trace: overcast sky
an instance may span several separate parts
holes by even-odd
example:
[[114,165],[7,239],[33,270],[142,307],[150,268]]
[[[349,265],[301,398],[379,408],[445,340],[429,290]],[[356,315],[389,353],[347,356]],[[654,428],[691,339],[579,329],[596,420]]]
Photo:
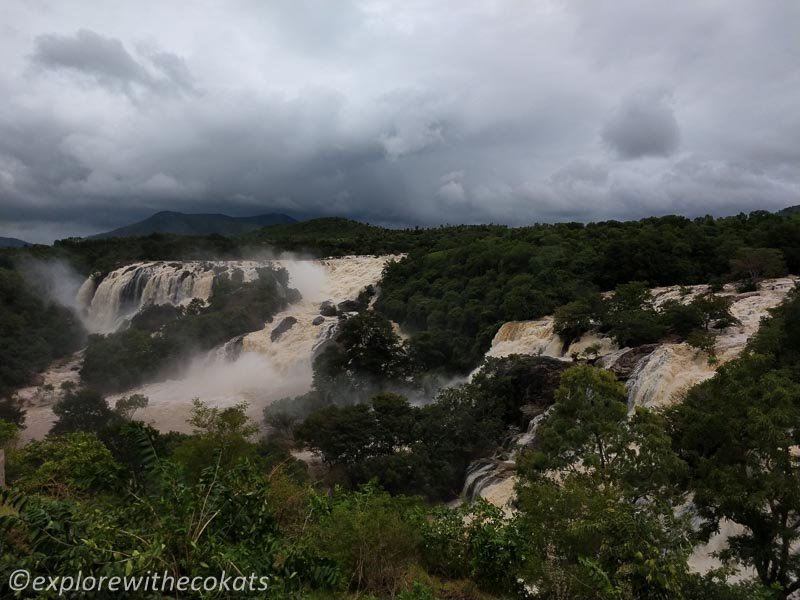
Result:
[[340,215],[387,225],[493,222],[517,225],[540,221],[636,218],[653,214],[720,215],[800,204],[800,2],[789,0],[643,2],[639,0],[529,1],[304,0],[134,1],[2,0],[0,16],[0,234],[36,241],[97,232],[138,220],[160,209],[245,215],[279,211],[298,217]]

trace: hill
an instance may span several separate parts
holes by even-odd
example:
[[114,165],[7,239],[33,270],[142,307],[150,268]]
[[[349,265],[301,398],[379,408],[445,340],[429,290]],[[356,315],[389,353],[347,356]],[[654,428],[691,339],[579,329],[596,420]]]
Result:
[[33,245],[31,243],[16,238],[0,237],[0,248],[20,248],[29,246]]
[[796,205],[787,207],[777,212],[777,214],[783,216],[787,216],[800,213],[800,205]]
[[134,237],[145,236],[155,233],[165,233],[181,235],[207,235],[211,234],[228,235],[240,235],[270,225],[295,223],[294,219],[284,214],[274,213],[245,217],[234,217],[222,214],[190,214],[171,211],[161,211],[142,221],[107,232],[91,236],[91,240],[116,237]]

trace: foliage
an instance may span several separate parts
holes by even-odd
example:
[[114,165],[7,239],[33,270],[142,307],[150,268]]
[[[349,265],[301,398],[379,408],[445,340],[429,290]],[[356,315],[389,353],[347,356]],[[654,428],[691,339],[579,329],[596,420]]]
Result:
[[350,493],[336,493],[325,502],[324,512],[312,534],[322,556],[339,565],[344,572],[350,574],[350,579],[341,582],[353,590],[366,589],[393,596],[406,585],[405,577],[412,566],[416,563],[420,537],[418,504],[412,499],[395,498],[369,485]]
[[520,533],[527,542],[523,577],[538,588],[542,596],[578,599],[623,599],[678,598],[685,581],[689,578],[686,561],[692,546],[687,522],[674,516],[671,506],[657,503],[630,503],[616,485],[598,486],[594,478],[579,474],[571,474],[558,482],[548,479],[539,480],[522,486],[518,491],[519,523]]
[[81,389],[73,392],[67,392],[61,400],[53,406],[53,413],[58,417],[51,430],[55,434],[70,433],[80,431],[85,431],[97,433],[120,417],[110,409],[108,403],[100,393],[89,389]]
[[9,481],[15,488],[27,493],[37,493],[56,498],[81,497],[92,493],[112,491],[121,482],[122,469],[114,460],[110,452],[94,434],[85,432],[76,432],[35,441],[9,454]]
[[13,389],[30,383],[35,373],[42,370],[54,359],[76,351],[83,339],[83,330],[77,318],[67,310],[40,298],[25,281],[21,274],[0,262],[0,398],[9,397]]
[[553,393],[565,363],[545,357],[516,356],[500,359],[488,359],[484,367],[468,384],[443,389],[434,402],[420,407],[411,406],[406,398],[394,393],[378,393],[367,403],[343,406],[331,405],[313,412],[295,431],[297,439],[319,453],[336,474],[344,474],[344,482],[352,488],[375,478],[386,490],[396,494],[418,494],[433,499],[446,499],[460,492],[468,464],[473,460],[491,453],[501,442],[508,425],[525,423],[520,409],[523,405],[537,406],[541,411],[553,401]]
[[475,581],[485,590],[502,594],[511,592],[519,596],[524,596],[518,577],[527,547],[527,543],[520,531],[517,523],[507,518],[499,508],[479,498],[475,503],[461,505],[456,510],[442,507],[436,508],[422,526],[424,564],[432,573],[454,579],[465,578]]
[[19,438],[20,428],[14,423],[0,419],[0,450],[15,446]]
[[174,460],[185,468],[189,481],[197,481],[208,464],[209,460],[213,461],[219,469],[229,469],[244,458],[253,459],[256,455],[256,448],[249,440],[257,432],[257,428],[246,416],[247,403],[243,403],[225,408],[211,407],[194,398],[192,412],[189,422],[194,427],[194,435],[187,438],[173,450]]
[[[723,277],[739,277],[741,272],[730,272],[730,261],[741,248],[768,248],[782,253],[790,272],[800,271],[800,218],[775,215],[763,211],[721,219],[703,217],[694,220],[673,216],[621,223],[613,221],[583,225],[571,223],[514,228],[490,226],[472,227],[458,226],[415,233],[407,260],[387,266],[376,308],[414,334],[410,350],[421,344],[420,353],[428,358],[427,365],[467,371],[479,362],[499,326],[505,321],[536,318],[552,313],[555,309],[599,291],[613,290],[617,285],[635,281],[646,282],[647,286],[703,283]],[[656,340],[662,332],[651,313],[638,313],[618,324],[619,337],[631,345]],[[583,307],[571,305],[569,311],[576,313],[562,321],[577,327],[564,333],[567,339],[587,326]],[[769,268],[762,273],[781,273]]]
[[21,428],[24,427],[26,416],[26,411],[21,407],[17,403],[13,398],[6,398],[4,399],[0,399],[0,419],[14,424]]
[[693,388],[682,403],[670,413],[674,446],[689,467],[688,487],[705,522],[705,534],[714,531],[722,518],[745,526],[743,533],[732,537],[723,557],[753,567],[762,583],[779,587],[778,597],[783,598],[800,587],[800,560],[795,543],[800,537],[800,486],[796,477],[800,466],[795,450],[800,440],[800,370],[798,332],[800,328],[800,296],[795,292],[762,327],[742,357],[723,366],[714,378]]
[[687,344],[707,354],[709,364],[716,364],[715,336],[706,330],[696,329],[690,333],[686,340]]
[[563,341],[566,346],[597,326],[597,320],[602,316],[602,298],[596,294],[570,302],[556,309],[554,313],[554,331]]
[[141,394],[132,394],[132,395],[121,398],[117,400],[114,407],[114,410],[122,419],[131,421],[136,411],[147,407],[149,403],[149,399]]
[[329,402],[345,400],[352,403],[366,400],[371,395],[389,386],[401,386],[406,383],[411,367],[406,348],[386,318],[372,311],[365,311],[347,319],[342,326],[334,344],[330,346],[314,361],[314,387]]
[[736,277],[752,281],[756,281],[768,277],[777,277],[787,274],[787,269],[782,250],[774,248],[755,248],[743,247],[738,250],[730,262],[732,274]]

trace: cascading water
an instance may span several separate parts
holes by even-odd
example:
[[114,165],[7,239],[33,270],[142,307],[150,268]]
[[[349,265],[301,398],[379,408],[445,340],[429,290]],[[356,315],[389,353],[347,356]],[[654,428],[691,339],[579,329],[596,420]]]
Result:
[[[263,329],[247,335],[243,340],[243,351],[255,352],[268,358],[271,364],[281,372],[286,373],[303,369],[310,371],[312,359],[336,334],[340,320],[339,316],[323,316],[320,312],[321,305],[326,301],[335,306],[353,300],[367,285],[376,285],[387,262],[398,257],[349,256],[318,261],[283,261],[278,263],[290,272],[290,285],[296,286],[295,281],[305,282],[299,287],[303,299],[275,316],[273,322]],[[287,319],[294,319],[294,323],[278,336],[272,336],[276,328]]]
[[[795,276],[763,281],[758,292],[738,294],[730,284],[720,294],[732,298],[731,312],[741,322],[718,333],[715,346],[718,362],[710,365],[706,355],[684,343],[670,343],[632,348],[619,348],[605,335],[587,334],[564,349],[562,340],[553,332],[553,316],[536,320],[507,322],[498,331],[486,356],[500,357],[516,354],[547,356],[570,362],[575,355],[586,359],[586,350],[591,347],[596,366],[615,370],[626,383],[630,411],[637,406],[660,407],[679,401],[683,393],[694,385],[711,377],[719,366],[739,355],[769,309],[778,305],[799,280]],[[462,496],[468,501],[481,496],[505,508],[513,497],[514,461],[519,450],[533,442],[537,425],[545,417],[541,415],[531,421],[527,432],[513,438],[510,452],[503,450],[493,457],[474,461],[469,467]],[[676,286],[651,289],[656,307],[671,299],[688,302],[697,295],[708,291],[708,286],[701,285],[687,288]]]
[[108,333],[114,331],[137,312],[149,304],[161,305],[166,304],[179,305],[186,304],[193,299],[207,300],[211,295],[215,280],[224,274],[230,277],[242,276],[244,282],[258,279],[258,269],[272,264],[253,261],[220,262],[204,261],[191,262],[156,262],[138,263],[113,271],[96,284],[95,277],[90,277],[80,289],[78,300],[86,306],[88,328],[94,333]]
[[[229,273],[241,269],[245,281],[255,277],[259,268],[269,266],[286,268],[289,275],[289,286],[300,291],[302,299],[276,315],[262,330],[234,338],[206,355],[198,357],[186,372],[177,379],[148,384],[124,394],[141,393],[149,398],[149,406],[136,415],[160,429],[184,431],[194,396],[215,406],[226,406],[245,401],[249,403],[249,415],[260,423],[264,406],[279,398],[302,394],[310,389],[312,358],[335,336],[342,316],[324,316],[319,313],[322,302],[330,301],[334,306],[354,300],[366,286],[378,284],[386,263],[399,257],[393,256],[350,256],[321,260],[277,260],[261,262],[209,263],[145,263],[128,272],[119,273],[108,286],[96,312],[104,323],[121,323],[137,310],[125,305],[124,298],[129,293],[135,300],[130,305],[142,307],[149,302],[187,303],[194,297],[208,299],[214,280],[209,274]],[[95,297],[101,292],[105,279],[98,287]],[[112,404],[122,395],[108,398]],[[137,278],[147,281],[137,285]],[[135,275],[140,270],[146,274]]]
[[488,500],[505,508],[511,497],[515,480],[516,461],[521,451],[531,445],[535,439],[537,429],[550,411],[550,408],[537,415],[529,421],[526,431],[512,436],[506,447],[498,452],[494,457],[476,460],[468,468],[462,493],[464,499],[471,502],[480,497]]

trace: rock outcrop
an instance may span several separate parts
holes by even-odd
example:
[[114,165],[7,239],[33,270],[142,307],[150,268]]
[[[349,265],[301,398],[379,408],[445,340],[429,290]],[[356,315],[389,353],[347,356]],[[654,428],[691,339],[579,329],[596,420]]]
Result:
[[297,318],[292,316],[287,316],[281,320],[279,324],[273,329],[270,334],[270,338],[273,343],[279,340],[282,335],[287,331],[293,327],[297,322]]

